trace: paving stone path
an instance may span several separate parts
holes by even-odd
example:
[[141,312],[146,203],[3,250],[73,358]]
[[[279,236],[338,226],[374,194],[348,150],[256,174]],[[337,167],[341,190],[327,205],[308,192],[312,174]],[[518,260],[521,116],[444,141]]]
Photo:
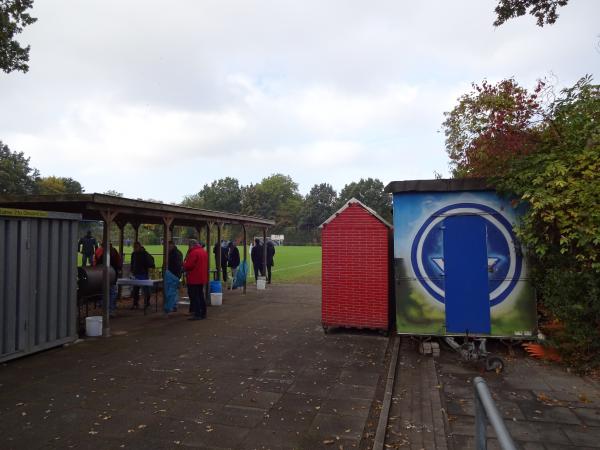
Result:
[[359,447],[377,384],[385,372],[384,359],[388,339],[375,334],[344,332],[325,335],[320,325],[320,286],[273,286],[261,293],[251,290],[245,298],[237,292],[225,292],[223,306],[209,308],[207,321],[187,321],[184,312],[165,320],[158,313],[147,316],[123,310],[111,325],[114,336],[109,339],[90,339],[78,344],[13,361],[0,367],[0,449],[87,448],[92,449],[133,448],[145,449],[200,448],[267,448],[346,449]]
[[432,449],[447,450],[446,435],[440,393],[440,386],[432,357],[420,355],[416,350],[416,343],[408,337],[403,337],[401,342],[395,382],[386,435],[386,448],[418,450],[425,449]]
[[[600,389],[596,384],[578,376],[568,373],[564,369],[532,359],[519,352],[513,357],[506,357],[507,363],[503,373],[483,372],[477,365],[461,362],[450,350],[444,350],[436,363],[449,425],[449,445],[455,449],[474,449],[473,377],[480,375],[485,378],[493,397],[505,419],[508,430],[519,447],[525,450],[589,449],[600,448]],[[488,448],[492,450],[500,448],[490,427],[488,427]]]

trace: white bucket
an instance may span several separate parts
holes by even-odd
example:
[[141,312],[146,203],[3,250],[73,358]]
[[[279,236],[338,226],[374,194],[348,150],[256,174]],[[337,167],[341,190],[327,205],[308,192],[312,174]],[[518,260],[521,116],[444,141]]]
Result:
[[266,281],[265,277],[258,277],[256,282],[257,284],[257,290],[265,290],[266,286]]
[[97,337],[102,335],[102,330],[103,316],[91,316],[86,318],[86,335],[89,337]]
[[210,301],[212,306],[221,306],[222,304],[222,293],[211,293],[210,296]]

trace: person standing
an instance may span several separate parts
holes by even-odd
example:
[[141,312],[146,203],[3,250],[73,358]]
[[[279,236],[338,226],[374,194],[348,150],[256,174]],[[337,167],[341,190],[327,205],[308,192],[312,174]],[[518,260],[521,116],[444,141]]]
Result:
[[251,253],[251,259],[253,263],[253,267],[254,271],[255,279],[257,279],[259,274],[264,277],[263,254],[263,246],[258,238],[255,240],[255,244],[252,248]]
[[190,239],[189,244],[189,251],[183,264],[183,268],[186,274],[188,290],[188,294],[193,315],[189,320],[201,320],[206,318],[206,305],[204,299],[204,287],[208,282],[208,254],[206,250],[198,244],[198,240]]
[[271,240],[268,240],[266,245],[267,259],[266,263],[267,265],[266,270],[267,268],[267,284],[271,284],[272,267],[274,266],[275,245],[274,244]]
[[228,277],[227,269],[228,265],[228,242],[225,240],[221,240],[221,244],[220,248],[221,254],[221,267],[223,280],[226,284],[227,283]]
[[235,281],[239,265],[240,265],[240,254],[238,249],[232,240],[228,245],[227,260],[228,266],[231,267],[231,281],[230,285],[227,289],[235,289],[233,285]]
[[[149,270],[154,267],[154,261],[152,257],[139,242],[135,241],[133,248],[133,252],[131,256],[131,274],[138,280],[149,280]],[[133,304],[132,309],[139,309],[139,294],[140,286],[133,286]],[[143,289],[145,303],[144,304],[145,309],[150,305],[150,286],[144,286]]]
[[165,275],[165,294],[164,313],[168,316],[170,312],[174,312],[177,311],[179,285],[183,270],[183,256],[182,254],[172,240],[169,241],[168,266]]
[[[110,288],[110,296],[109,313],[112,318],[114,316],[116,309],[117,288],[116,283],[122,268],[122,259],[117,249],[113,247],[112,242],[110,245],[110,266],[115,272],[115,278],[114,283],[111,283]],[[102,246],[97,249],[95,254],[96,260],[96,265],[104,265],[105,263],[104,252],[105,246],[103,242]]]
[[92,235],[91,231],[88,230],[85,236],[80,239],[78,243],[78,250],[82,255],[82,266],[92,266],[94,261],[94,254],[98,248],[98,244],[96,240]]

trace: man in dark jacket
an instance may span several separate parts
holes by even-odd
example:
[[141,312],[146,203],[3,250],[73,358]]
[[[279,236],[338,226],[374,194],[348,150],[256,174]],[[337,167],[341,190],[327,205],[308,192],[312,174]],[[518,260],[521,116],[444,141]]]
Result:
[[253,263],[253,267],[254,271],[255,279],[257,279],[259,274],[264,277],[263,253],[263,246],[258,238],[255,240],[255,244],[252,248],[251,255],[251,259]]
[[[215,260],[215,264],[216,268],[222,272],[223,281],[227,282],[227,248],[226,241],[222,240],[216,243],[213,248],[213,252]],[[219,254],[220,256],[220,266],[219,263]]]
[[272,265],[273,266],[274,266],[274,262],[275,248],[274,243],[270,240],[268,240],[266,245],[267,259],[266,264],[267,262],[267,284],[271,284]]
[[173,241],[169,241],[168,265],[164,280],[165,296],[164,311],[167,316],[171,312],[177,311],[178,295],[180,279],[183,271],[183,256]]
[[91,231],[88,231],[85,236],[80,239],[78,243],[78,250],[82,255],[82,266],[93,265],[94,261],[94,254],[98,248],[98,244],[96,240],[92,235]]
[[238,249],[232,240],[228,245],[227,260],[228,266],[231,267],[231,286],[228,287],[228,289],[234,288],[233,284],[235,281],[239,265],[240,265],[240,254]]
[[[152,257],[139,242],[134,242],[133,252],[131,256],[131,273],[135,279],[142,280],[149,280],[149,269],[154,268],[154,261]],[[139,309],[139,286],[133,286],[133,304],[132,309]],[[150,288],[145,286],[143,289],[145,302],[144,307],[147,308],[150,303]]]

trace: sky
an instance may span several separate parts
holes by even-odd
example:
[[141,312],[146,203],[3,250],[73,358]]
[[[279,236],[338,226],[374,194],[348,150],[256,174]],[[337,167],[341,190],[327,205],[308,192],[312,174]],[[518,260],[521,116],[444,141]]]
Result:
[[573,0],[561,10],[557,24],[539,28],[531,15],[512,20],[498,28],[493,27],[495,0],[362,1],[352,0],[303,1],[205,0],[36,0],[32,14],[39,19],[19,36],[19,42],[31,45],[29,73],[0,74],[0,139],[14,151],[23,151],[42,174],[76,178],[88,193],[115,190],[129,197],[178,202],[217,178],[233,176],[246,186],[274,173],[289,175],[297,182],[303,195],[315,184],[327,182],[339,191],[346,184],[369,176],[384,181],[434,178],[434,173],[449,174],[441,124],[460,96],[469,91],[471,83],[513,77],[523,86],[532,87],[538,78],[547,78],[559,88],[568,86],[587,73],[600,81],[600,0]]

